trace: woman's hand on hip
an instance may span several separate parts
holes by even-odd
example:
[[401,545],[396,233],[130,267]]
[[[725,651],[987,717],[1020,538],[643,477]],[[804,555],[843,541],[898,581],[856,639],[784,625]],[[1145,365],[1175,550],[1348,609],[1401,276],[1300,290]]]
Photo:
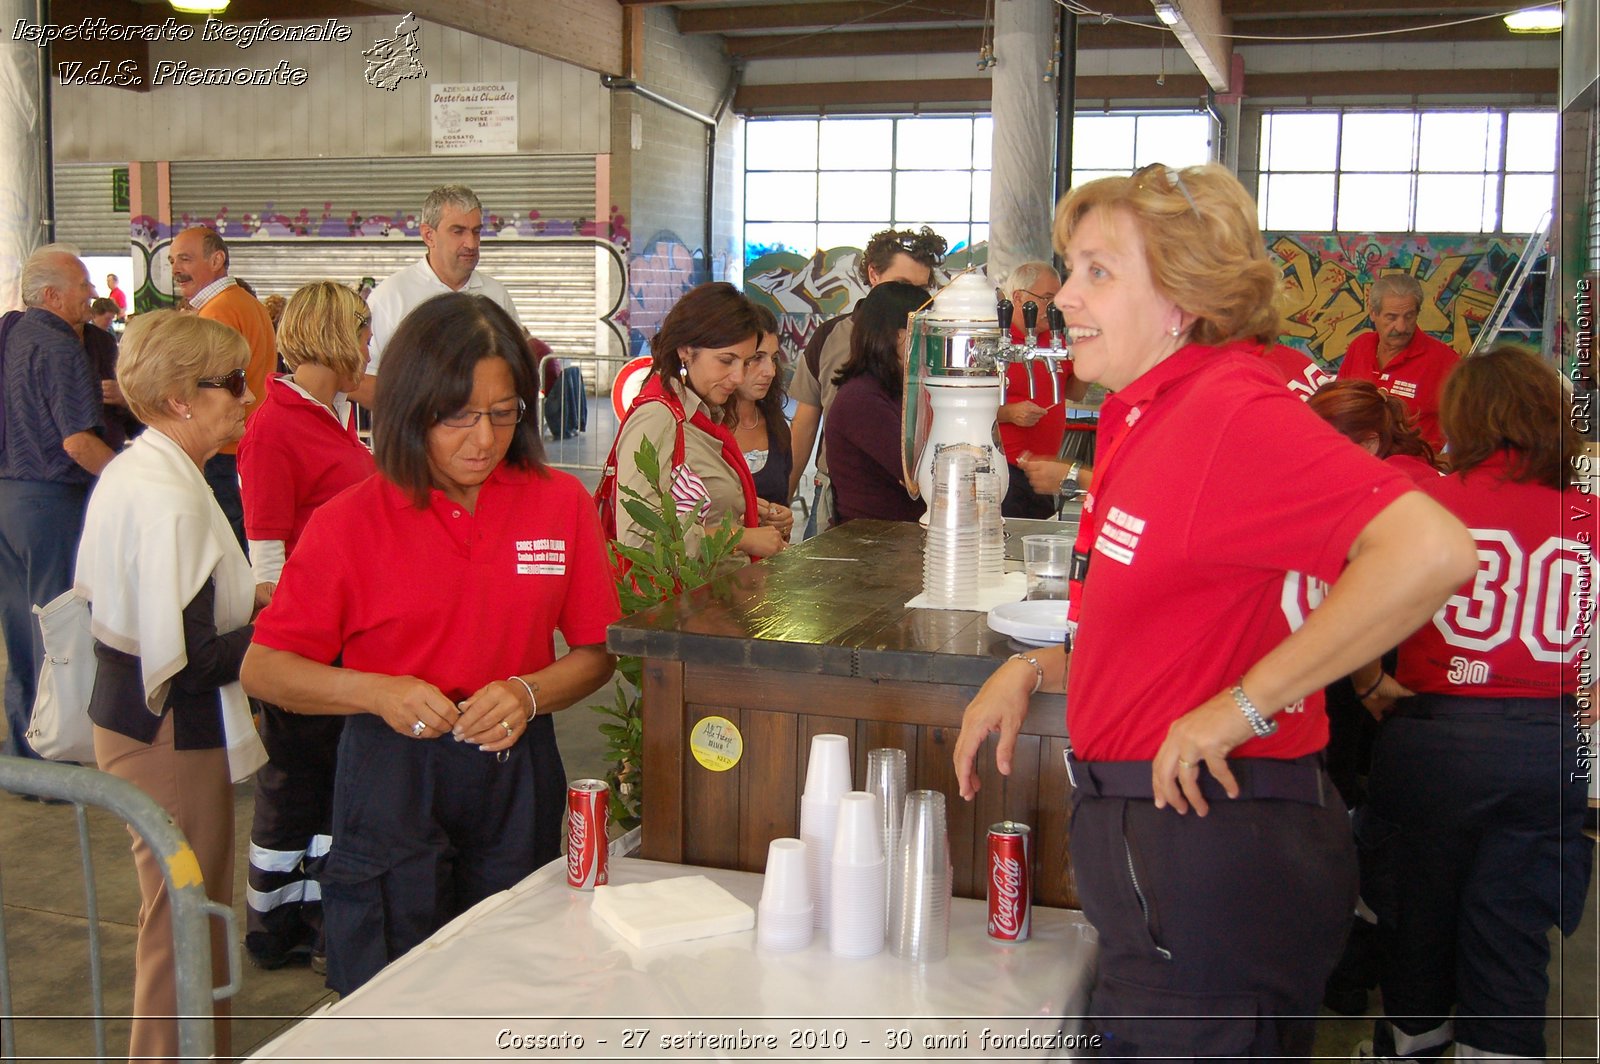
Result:
[[1225,760],[1229,752],[1255,735],[1229,690],[1224,691],[1173,722],[1152,763],[1152,784],[1156,808],[1172,807],[1181,814],[1187,813],[1191,804],[1198,816],[1204,816],[1210,811],[1199,784],[1199,766],[1203,761],[1230,797],[1236,797],[1240,790]]
[[381,677],[377,679],[377,690],[371,711],[380,717],[397,733],[420,739],[436,739],[450,732],[459,715],[453,703],[435,686],[414,677]]
[[452,729],[456,740],[478,745],[484,752],[493,753],[508,749],[516,744],[528,730],[530,709],[528,692],[519,682],[509,679],[490,682],[459,704],[460,716]]
[[773,556],[787,546],[787,538],[772,526],[763,525],[758,527],[745,529],[737,545],[736,549],[752,558],[761,559]]

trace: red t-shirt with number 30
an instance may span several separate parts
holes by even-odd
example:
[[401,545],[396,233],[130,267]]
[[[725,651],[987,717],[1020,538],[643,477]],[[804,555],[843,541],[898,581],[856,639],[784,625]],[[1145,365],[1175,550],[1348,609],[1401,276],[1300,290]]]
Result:
[[1580,653],[1594,619],[1594,569],[1595,497],[1571,488],[1559,492],[1547,486],[1514,482],[1507,478],[1510,455],[1502,451],[1475,468],[1419,486],[1468,526],[1477,544],[1480,570],[1421,628],[1401,645],[1395,678],[1412,691],[1486,698],[1547,697],[1576,690]]

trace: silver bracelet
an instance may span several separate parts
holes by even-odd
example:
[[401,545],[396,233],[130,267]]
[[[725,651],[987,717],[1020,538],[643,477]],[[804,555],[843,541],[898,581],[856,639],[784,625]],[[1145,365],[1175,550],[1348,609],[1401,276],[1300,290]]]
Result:
[[1240,682],[1235,685],[1230,692],[1236,704],[1258,738],[1263,738],[1274,734],[1278,728],[1278,721],[1265,718],[1245,692],[1242,686],[1243,677]]
[[1030,694],[1037,694],[1041,688],[1045,675],[1043,667],[1032,655],[1019,652],[1012,654],[1009,660],[1020,660],[1032,665],[1036,673],[1036,679]]
[[507,678],[508,682],[513,681],[520,682],[527,691],[529,695],[532,708],[529,713],[527,718],[527,722],[531,722],[538,713],[538,704],[534,688],[521,675],[514,675]]

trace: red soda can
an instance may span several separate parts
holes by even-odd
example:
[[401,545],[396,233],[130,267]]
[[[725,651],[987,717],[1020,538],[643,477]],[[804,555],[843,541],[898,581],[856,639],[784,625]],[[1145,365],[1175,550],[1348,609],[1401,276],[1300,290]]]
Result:
[[567,863],[567,880],[569,887],[579,890],[592,890],[595,886],[608,884],[608,843],[606,826],[608,821],[609,787],[605,781],[597,779],[581,779],[570,783],[568,788]]
[[1031,934],[1031,831],[1027,825],[1006,821],[991,826],[988,831],[987,932],[992,939],[1009,942],[1027,941]]

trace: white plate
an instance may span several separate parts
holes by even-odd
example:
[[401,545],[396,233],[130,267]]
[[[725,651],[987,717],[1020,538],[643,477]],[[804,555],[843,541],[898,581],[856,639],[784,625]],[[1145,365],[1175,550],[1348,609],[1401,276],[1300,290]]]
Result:
[[1013,601],[999,605],[988,611],[987,622],[989,627],[1018,641],[1035,646],[1061,645],[1065,640],[1068,625],[1066,600]]

